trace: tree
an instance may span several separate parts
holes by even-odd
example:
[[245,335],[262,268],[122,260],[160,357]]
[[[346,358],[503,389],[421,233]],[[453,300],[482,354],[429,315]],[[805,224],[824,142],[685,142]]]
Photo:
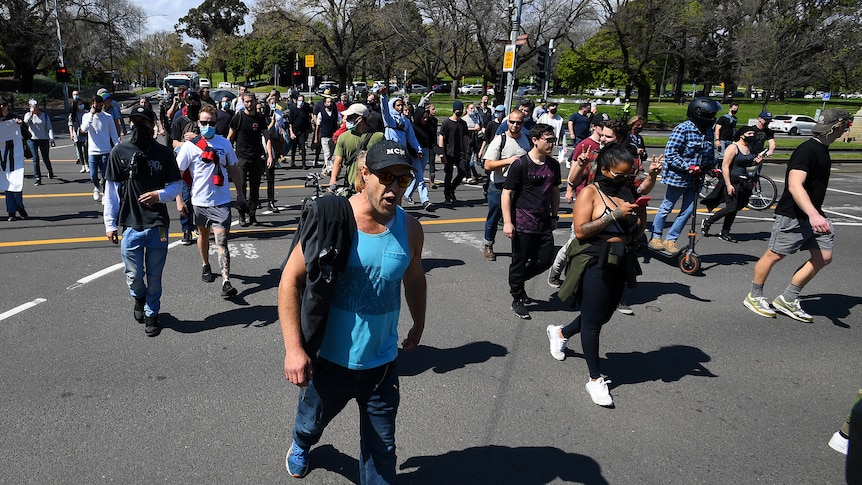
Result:
[[179,19],[175,27],[180,33],[184,33],[192,38],[201,40],[207,47],[212,40],[220,34],[227,35],[238,35],[240,26],[244,25],[244,16],[249,13],[248,7],[239,0],[205,0],[199,7],[190,9],[187,15]]
[[43,2],[23,0],[7,0],[0,7],[0,19],[3,23],[3,27],[0,31],[0,45],[14,65],[15,76],[21,77],[22,83],[22,91],[31,92],[33,88],[33,79],[39,65],[45,57],[45,50],[33,47],[43,45],[43,39],[50,35],[50,31],[47,25],[50,13]]

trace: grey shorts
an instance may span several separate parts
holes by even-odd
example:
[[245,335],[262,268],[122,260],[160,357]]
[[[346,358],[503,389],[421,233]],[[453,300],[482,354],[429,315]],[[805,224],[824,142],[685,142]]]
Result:
[[800,250],[809,250],[817,247],[822,251],[833,252],[834,228],[830,222],[830,232],[826,234],[815,233],[807,219],[799,219],[776,214],[768,248],[777,254],[786,255],[792,254]]
[[217,206],[209,207],[194,206],[195,223],[197,226],[212,227],[229,230],[231,225],[231,202]]

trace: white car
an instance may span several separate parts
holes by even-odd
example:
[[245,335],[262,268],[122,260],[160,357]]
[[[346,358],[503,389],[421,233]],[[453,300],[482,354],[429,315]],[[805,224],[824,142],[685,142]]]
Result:
[[461,94],[474,95],[478,95],[482,94],[483,90],[483,86],[480,84],[470,84],[459,87],[459,91]]
[[777,132],[785,133],[791,135],[808,135],[812,134],[812,129],[817,122],[811,117],[803,115],[776,115],[767,127]]
[[223,81],[219,83],[217,88],[220,89],[229,90],[233,88],[232,83]]
[[199,80],[199,84],[200,88],[210,88],[211,86],[209,79],[205,78],[200,78]]

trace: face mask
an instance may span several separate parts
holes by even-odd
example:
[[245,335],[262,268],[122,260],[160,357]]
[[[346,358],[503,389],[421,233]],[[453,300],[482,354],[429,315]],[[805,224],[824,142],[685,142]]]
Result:
[[79,110],[84,110],[85,106],[84,104],[79,104],[78,107]]
[[222,102],[222,104],[221,104],[223,109],[227,109],[229,106],[229,102]]
[[354,121],[347,121],[346,124],[346,129],[349,131],[353,131],[353,130],[356,126],[356,122]]
[[550,108],[549,111],[551,113],[555,113],[557,112],[557,108]]
[[143,124],[134,124],[131,129],[131,135],[130,142],[142,149],[148,147],[153,140],[153,136],[154,132],[153,129]]
[[269,106],[271,110],[275,110],[276,109],[276,105],[274,104],[270,104]]
[[730,111],[731,115],[735,115],[736,114],[738,110],[732,110]]
[[200,133],[203,137],[208,139],[213,137],[215,133],[215,127],[209,125],[200,127]]
[[299,107],[302,107],[304,105],[304,101],[299,101],[298,104]]
[[595,175],[595,180],[602,192],[608,195],[616,196],[625,184],[625,179],[618,180],[608,177],[600,172]]
[[74,100],[78,100],[79,99],[79,95],[74,95],[73,98]]
[[198,105],[190,105],[188,106],[187,107],[187,116],[191,119],[196,121],[198,118],[199,113],[201,107]]

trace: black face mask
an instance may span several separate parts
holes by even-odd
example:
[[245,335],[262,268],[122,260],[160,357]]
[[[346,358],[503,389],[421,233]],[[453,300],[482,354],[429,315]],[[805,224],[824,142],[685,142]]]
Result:
[[148,147],[153,141],[154,129],[142,124],[134,124],[131,129],[131,135],[130,142],[140,148],[144,149]]
[[616,179],[608,177],[599,171],[595,177],[595,181],[598,185],[601,191],[606,194],[612,196],[618,195],[619,191],[625,186],[626,180],[625,178]]
[[188,105],[187,108],[187,116],[192,120],[197,121],[201,106],[199,105]]

